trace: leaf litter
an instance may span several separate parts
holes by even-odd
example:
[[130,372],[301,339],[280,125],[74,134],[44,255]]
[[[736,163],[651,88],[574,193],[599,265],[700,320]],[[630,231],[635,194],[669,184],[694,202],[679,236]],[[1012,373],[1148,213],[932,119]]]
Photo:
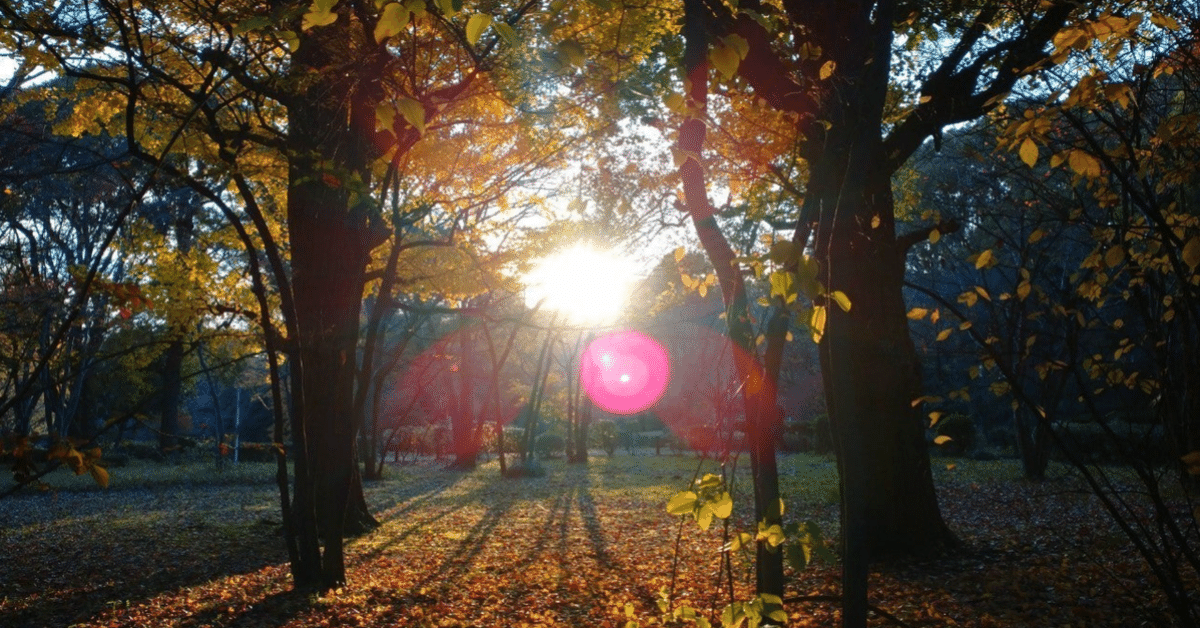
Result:
[[[368,498],[383,527],[348,543],[348,587],[318,598],[292,593],[273,486],[191,486],[17,495],[0,504],[0,625],[96,627],[418,626],[443,628],[577,626],[624,627],[631,613],[645,625],[661,616],[657,603],[663,593],[716,619],[729,598],[728,581],[721,576],[722,525],[704,531],[665,512],[666,500],[686,486],[696,461],[686,456],[594,458],[587,468],[551,462],[546,479],[501,480],[493,462],[472,473],[448,471],[435,461],[389,470],[397,478],[367,485]],[[1145,568],[1094,501],[1065,479],[1035,485],[1013,480],[964,482],[941,476],[938,488],[944,515],[967,549],[932,559],[874,566],[870,601],[914,627],[1135,626],[1167,622],[1164,607]],[[837,626],[838,566],[817,564],[791,576],[788,595],[815,599],[789,604],[790,626]],[[817,520],[828,532],[836,531],[837,508],[828,496],[788,502],[787,516]],[[752,598],[752,564],[735,559],[734,597]],[[739,496],[733,520],[747,530],[748,497]]]

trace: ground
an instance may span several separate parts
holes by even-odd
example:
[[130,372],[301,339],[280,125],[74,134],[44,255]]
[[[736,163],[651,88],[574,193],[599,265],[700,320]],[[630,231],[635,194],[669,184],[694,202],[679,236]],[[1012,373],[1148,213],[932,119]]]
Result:
[[[729,592],[718,585],[722,525],[701,532],[692,519],[669,516],[663,505],[697,473],[716,469],[691,457],[642,455],[594,456],[586,467],[549,460],[546,478],[501,479],[494,460],[469,473],[447,471],[442,461],[387,468],[388,477],[367,487],[368,497],[384,527],[349,544],[349,586],[318,599],[291,592],[270,465],[228,465],[220,473],[210,464],[113,468],[111,488],[101,491],[66,476],[50,476],[54,492],[13,496],[0,502],[0,627],[29,627],[388,626],[598,626],[655,625],[661,616],[657,602],[665,595],[675,605],[692,605],[716,620]],[[937,559],[876,567],[871,579],[871,601],[909,627],[1150,626],[1166,617],[1145,568],[1102,512],[1064,469],[1055,469],[1052,480],[1038,485],[1021,482],[1014,462],[938,462],[937,485],[945,517],[964,542],[965,550]],[[831,459],[796,455],[781,457],[788,519],[811,519],[836,534],[836,477]],[[817,598],[788,603],[789,626],[837,626],[837,605],[820,598],[838,593],[838,565],[813,565],[791,577],[787,598]],[[748,598],[747,568],[738,565],[734,596]],[[739,499],[733,518],[744,527],[749,504]],[[889,625],[885,618],[874,617],[871,625]],[[743,469],[737,477],[748,493]]]

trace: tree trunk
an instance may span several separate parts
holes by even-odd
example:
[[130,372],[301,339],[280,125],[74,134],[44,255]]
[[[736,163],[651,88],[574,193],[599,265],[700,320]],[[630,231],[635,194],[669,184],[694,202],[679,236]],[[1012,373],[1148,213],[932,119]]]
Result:
[[350,88],[340,74],[328,71],[343,43],[337,38],[340,28],[316,29],[293,56],[293,66],[299,74],[307,71],[308,90],[298,95],[288,107],[289,175],[287,218],[291,247],[292,278],[297,334],[294,355],[301,367],[292,408],[298,413],[297,432],[306,446],[296,464],[296,498],[302,546],[314,543],[307,536],[317,532],[324,544],[319,566],[305,565],[294,572],[297,588],[327,590],[345,585],[343,542],[351,496],[361,489],[355,456],[354,384],[363,286],[371,246],[365,212],[351,207],[348,173],[365,173],[365,152],[350,121]]
[[476,417],[472,376],[472,366],[474,355],[470,329],[465,327],[459,331],[460,351],[458,361],[457,379],[459,388],[457,398],[450,401],[451,419],[451,431],[455,458],[449,467],[456,470],[469,471],[476,469],[478,454],[478,442],[476,438]]
[[[778,477],[771,421],[776,405],[776,382],[766,380],[763,368],[757,361],[745,287],[739,270],[735,265],[735,254],[713,216],[714,211],[708,200],[704,172],[699,162],[705,138],[705,112],[708,89],[708,37],[703,0],[685,0],[684,55],[685,84],[689,86],[687,97],[698,110],[681,125],[678,143],[679,151],[688,156],[678,168],[683,185],[685,209],[717,275],[725,307],[727,332],[733,346],[736,372],[747,419],[755,509],[755,521],[768,526],[781,525]],[[783,553],[760,539],[756,544],[756,593],[783,596]]]
[[903,295],[904,253],[896,243],[890,175],[880,150],[878,118],[861,119],[849,104],[842,108],[825,140],[820,159],[813,161],[805,209],[817,222],[816,251],[826,289],[846,293],[851,305],[849,312],[830,302],[825,334],[821,342],[822,371],[831,422],[843,477],[843,507],[857,512],[862,521],[846,521],[847,525],[859,526],[870,557],[924,553],[953,544],[953,537],[942,519],[933,485],[924,427],[919,360],[909,333]]
[[183,338],[177,335],[170,340],[163,356],[163,378],[160,409],[159,444],[160,451],[166,455],[172,455],[179,449],[178,440],[179,428],[178,417],[182,386],[182,366],[185,349]]

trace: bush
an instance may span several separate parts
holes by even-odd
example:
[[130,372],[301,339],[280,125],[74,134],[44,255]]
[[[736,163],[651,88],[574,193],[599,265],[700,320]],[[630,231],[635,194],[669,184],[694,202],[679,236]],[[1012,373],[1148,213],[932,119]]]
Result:
[[534,448],[540,457],[544,459],[556,458],[561,457],[565,449],[565,440],[561,435],[553,433],[546,433],[537,437]]
[[597,423],[591,431],[591,437],[595,445],[604,451],[610,457],[614,456],[618,440],[618,431],[615,423],[610,420],[605,420]]

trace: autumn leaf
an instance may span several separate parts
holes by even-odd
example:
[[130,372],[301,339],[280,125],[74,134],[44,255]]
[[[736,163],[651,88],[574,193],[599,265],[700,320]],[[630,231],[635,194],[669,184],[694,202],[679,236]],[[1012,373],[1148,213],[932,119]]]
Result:
[[934,438],[933,441],[935,445],[942,445],[946,443],[951,441],[952,439],[951,437],[943,434],[944,435],[939,435]]
[[993,258],[992,250],[988,249],[981,252],[976,259],[975,264],[975,269],[982,269],[988,266],[989,262],[991,262]]
[[843,291],[833,291],[830,295],[831,297],[839,306],[844,312],[849,312],[851,308],[851,301]]
[[1036,164],[1039,152],[1037,144],[1030,138],[1026,137],[1022,142],[1019,149],[1019,155],[1021,159],[1027,166],[1032,167]]
[[1187,472],[1191,475],[1196,475],[1200,476],[1200,450],[1196,450],[1184,455],[1180,458],[1184,462]]
[[308,12],[305,13],[302,20],[302,30],[307,31],[315,27],[326,26],[334,23],[337,19],[338,15],[332,11],[338,0],[314,0],[310,6]]
[[1200,236],[1193,236],[1184,246],[1181,255],[1182,260],[1193,272],[1200,264]]
[[1085,151],[1078,149],[1072,149],[1068,158],[1068,164],[1073,171],[1080,175],[1093,178],[1100,176],[1101,168],[1099,161],[1094,157]]
[[407,25],[411,16],[411,12],[398,2],[393,2],[386,5],[373,32],[376,43],[380,43],[389,38],[399,34]]
[[819,71],[819,78],[822,80],[827,80],[834,74],[837,65],[835,61],[831,60],[827,60],[821,67]]
[[468,42],[473,45],[478,42],[483,32],[492,22],[492,16],[487,14],[478,13],[471,16],[468,20],[464,33]]
[[681,515],[690,513],[693,511],[698,500],[698,495],[692,491],[684,491],[677,494],[671,498],[666,507],[668,513],[674,515]]

